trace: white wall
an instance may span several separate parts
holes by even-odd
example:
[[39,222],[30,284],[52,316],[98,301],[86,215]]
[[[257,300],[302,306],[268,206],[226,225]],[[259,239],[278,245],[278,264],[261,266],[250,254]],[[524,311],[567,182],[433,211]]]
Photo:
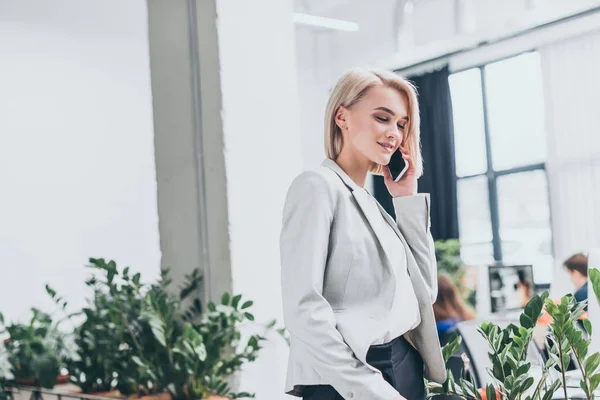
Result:
[[[291,181],[302,169],[302,158],[299,128],[294,37],[291,0],[267,0],[259,2],[217,0],[219,45],[221,69],[222,110],[227,181],[230,247],[234,291],[254,301],[254,310],[257,322],[267,322],[275,317],[282,326],[279,244],[279,237],[284,199]],[[282,399],[288,397],[283,394],[287,362],[287,342],[273,334],[256,362],[245,366],[239,389],[256,393],[258,399]]]
[[300,117],[299,126],[303,164],[305,169],[310,169],[319,165],[325,157],[324,144],[324,113],[329,93],[335,82],[328,67],[329,53],[329,45],[333,35],[329,32],[315,32],[309,27],[299,27],[295,30],[297,78],[298,84],[298,101]]
[[593,247],[600,247],[600,139],[599,135],[600,117],[597,111],[600,100],[600,28],[597,32],[552,44],[540,49],[545,92],[546,112],[546,124],[548,132],[548,157],[547,168],[550,188],[554,247],[556,266],[553,284],[554,295],[561,295],[570,292],[573,288],[567,274],[561,266],[562,262],[576,252],[586,252]]
[[0,66],[0,176],[1,185],[0,216],[0,310],[9,320],[27,318],[30,305],[52,310],[43,285],[50,282],[73,306],[82,305],[86,292],[84,282],[89,270],[83,267],[89,257],[111,258],[142,272],[147,279],[156,277],[159,271],[160,255],[158,236],[151,100],[147,42],[145,1],[105,0],[101,2],[90,0],[20,0],[16,1],[0,1],[0,47],[3,51]]

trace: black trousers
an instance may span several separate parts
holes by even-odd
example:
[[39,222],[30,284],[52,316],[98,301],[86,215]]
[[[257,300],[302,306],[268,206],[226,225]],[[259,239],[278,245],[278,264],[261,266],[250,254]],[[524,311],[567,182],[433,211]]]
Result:
[[[381,371],[384,378],[390,384],[404,397],[409,400],[425,400],[426,398],[423,376],[423,361],[419,353],[408,343],[404,337],[399,337],[387,344],[371,346],[367,354],[367,363]],[[305,387],[303,391],[303,400],[345,400],[331,385],[311,385]],[[368,399],[354,399],[357,400],[370,400]]]

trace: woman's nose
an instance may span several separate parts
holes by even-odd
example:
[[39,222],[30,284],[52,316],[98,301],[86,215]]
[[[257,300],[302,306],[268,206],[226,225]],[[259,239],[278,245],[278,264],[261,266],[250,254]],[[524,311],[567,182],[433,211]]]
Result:
[[401,140],[402,136],[402,135],[398,128],[395,128],[388,131],[388,135],[387,135],[389,139],[394,139]]

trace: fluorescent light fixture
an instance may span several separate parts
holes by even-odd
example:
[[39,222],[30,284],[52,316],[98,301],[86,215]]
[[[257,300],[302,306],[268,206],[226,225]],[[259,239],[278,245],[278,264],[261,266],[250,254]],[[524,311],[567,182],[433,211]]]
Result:
[[299,13],[294,13],[294,23],[316,26],[331,29],[345,31],[357,31],[359,27],[358,23],[355,22],[317,16],[307,14]]

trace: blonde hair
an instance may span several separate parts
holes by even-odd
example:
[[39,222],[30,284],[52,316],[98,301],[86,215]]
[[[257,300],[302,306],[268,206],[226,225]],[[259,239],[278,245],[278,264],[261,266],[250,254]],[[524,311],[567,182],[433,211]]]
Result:
[[[340,106],[347,108],[361,100],[368,92],[372,88],[377,85],[381,85],[395,89],[407,97],[408,119],[402,144],[408,148],[409,154],[414,161],[417,177],[421,176],[423,171],[422,158],[420,144],[420,115],[416,88],[411,82],[393,72],[381,69],[374,69],[356,68],[345,72],[338,81],[329,98],[325,114],[325,149],[327,158],[335,161],[341,152],[343,145],[343,138],[341,129],[336,125],[335,116]],[[383,166],[375,163],[371,169],[371,173],[382,175]]]

